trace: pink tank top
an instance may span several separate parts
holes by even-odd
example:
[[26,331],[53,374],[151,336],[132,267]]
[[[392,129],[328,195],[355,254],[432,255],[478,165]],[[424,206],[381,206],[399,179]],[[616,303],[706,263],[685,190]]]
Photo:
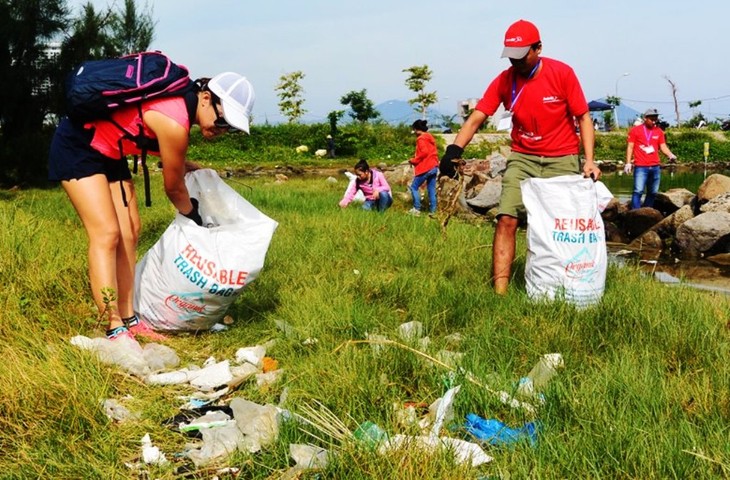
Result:
[[[123,155],[132,155],[142,153],[133,141],[121,138],[125,135],[118,127],[108,120],[99,120],[85,124],[85,128],[96,128],[90,146],[104,155],[113,159],[121,159]],[[190,126],[185,100],[181,97],[171,97],[145,102],[142,106],[142,112],[153,110],[159,112],[171,118],[183,127],[189,132]],[[129,132],[137,135],[141,121],[138,106],[116,110],[112,115],[112,119]],[[143,127],[144,135],[148,138],[155,139],[156,135],[145,125]],[[159,152],[149,151],[150,154],[159,155]],[[122,152],[119,148],[120,138],[122,145]]]

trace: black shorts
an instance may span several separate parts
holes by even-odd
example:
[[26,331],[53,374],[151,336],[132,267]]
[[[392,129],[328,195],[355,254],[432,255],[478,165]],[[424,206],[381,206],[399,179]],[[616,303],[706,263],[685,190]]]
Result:
[[48,169],[49,169],[49,181],[61,181],[85,178],[97,174],[104,174],[109,182],[132,179],[127,161],[108,157],[93,149],[90,145],[94,133],[94,129],[86,129],[64,117],[55,132],[50,148]]

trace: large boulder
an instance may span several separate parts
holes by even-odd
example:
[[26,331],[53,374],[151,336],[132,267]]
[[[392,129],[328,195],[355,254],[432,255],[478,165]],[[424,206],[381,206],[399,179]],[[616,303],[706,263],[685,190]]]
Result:
[[627,236],[632,239],[638,237],[655,225],[662,221],[663,217],[660,211],[650,207],[644,207],[636,209],[630,210],[625,213],[623,220],[624,226],[624,230]]
[[628,244],[627,248],[638,251],[647,250],[657,251],[662,249],[664,245],[661,237],[656,232],[649,230],[638,237]]
[[730,177],[720,174],[712,174],[705,180],[699,188],[697,194],[698,202],[700,205],[707,202],[717,196],[730,191]]
[[694,193],[687,189],[683,188],[675,188],[667,191],[657,193],[654,203],[654,208],[659,211],[665,216],[670,215],[685,205],[690,204],[695,195]]
[[695,216],[693,208],[689,205],[685,205],[678,210],[665,218],[660,222],[652,227],[651,230],[656,232],[661,238],[665,239],[673,237],[676,233],[678,227]]
[[407,162],[405,162],[390,168],[381,168],[386,179],[391,186],[396,185],[406,186],[410,184],[413,178],[413,167]]
[[606,222],[614,222],[627,211],[626,205],[621,203],[618,199],[614,197],[609,202],[601,213],[602,218]]
[[704,213],[709,212],[730,212],[730,192],[725,192],[714,197],[700,207],[700,211]]
[[478,191],[475,196],[469,198],[469,192],[467,192],[466,199],[466,203],[472,207],[481,210],[488,210],[499,205],[499,203],[502,187],[501,177],[490,179],[485,182]]
[[604,225],[606,241],[612,243],[616,243],[627,244],[630,240],[621,229],[616,226],[613,222],[605,222]]
[[708,212],[699,215],[685,222],[678,227],[674,244],[682,256],[690,258],[695,258],[708,253],[717,253],[726,252],[730,243],[730,213],[724,212]]

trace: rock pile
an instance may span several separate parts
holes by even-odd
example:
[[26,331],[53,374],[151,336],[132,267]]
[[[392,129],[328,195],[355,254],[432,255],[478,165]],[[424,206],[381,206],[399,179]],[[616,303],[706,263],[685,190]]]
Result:
[[[684,188],[672,189],[658,194],[653,208],[646,207],[632,210],[614,198],[602,214],[605,224],[607,241],[626,244],[628,249],[639,250],[669,251],[681,259],[707,258],[720,262],[730,263],[730,177],[720,174],[712,174],[701,185],[696,194]],[[502,176],[506,167],[505,152],[494,153],[485,159],[467,160],[463,172],[464,178],[458,181],[443,177],[439,179],[439,210],[455,209],[457,215],[478,216],[493,219],[499,202]],[[393,178],[395,184],[407,184],[410,180],[405,170],[398,172],[398,179]]]

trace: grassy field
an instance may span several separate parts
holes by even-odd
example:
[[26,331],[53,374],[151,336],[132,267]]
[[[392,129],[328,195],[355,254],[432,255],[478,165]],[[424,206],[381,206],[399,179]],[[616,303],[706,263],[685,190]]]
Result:
[[[271,178],[235,179],[230,184],[265,213],[279,222],[261,276],[242,293],[230,311],[236,322],[226,333],[176,336],[169,343],[186,363],[201,364],[207,357],[232,358],[238,348],[278,339],[270,353],[286,371],[283,380],[268,389],[245,383],[234,395],[260,403],[277,403],[285,386],[289,392],[285,407],[295,413],[318,400],[353,430],[369,419],[390,433],[415,433],[397,425],[391,406],[409,401],[432,403],[452,384],[461,385],[448,435],[468,439],[463,428],[465,414],[472,412],[517,427],[530,419],[464,377],[466,371],[495,390],[511,391],[543,353],[560,352],[566,366],[545,391],[546,402],[537,414],[542,427],[536,446],[484,447],[495,461],[475,469],[456,465],[448,453],[432,456],[406,451],[383,456],[367,449],[344,444],[322,478],[444,479],[465,478],[720,478],[730,476],[730,345],[728,323],[730,308],[727,297],[659,284],[632,268],[609,268],[606,292],[599,306],[579,311],[563,303],[532,303],[524,292],[524,235],[519,237],[515,279],[507,297],[496,297],[489,287],[492,224],[452,220],[445,235],[435,220],[404,215],[409,206],[398,202],[383,216],[336,205],[345,187],[344,176],[338,184],[296,178],[278,185]],[[138,461],[141,437],[147,432],[170,459],[189,440],[161,424],[177,413],[185,387],[148,387],[137,379],[100,363],[67,343],[72,335],[100,335],[89,292],[86,271],[86,240],[80,223],[61,189],[0,192],[0,278],[0,336],[0,478],[186,478],[172,466],[149,468],[149,475],[131,472],[124,463]],[[369,345],[346,343],[377,333],[395,340],[398,325],[413,320],[422,322],[432,343],[424,353],[431,356],[447,346],[446,336],[458,331],[465,340],[448,348],[464,353],[457,376],[406,349],[386,346],[378,355]],[[314,441],[297,426],[287,422],[274,446],[254,455],[236,454],[226,463],[242,468],[241,478],[276,479],[289,465],[288,444]],[[152,246],[175,214],[163,195],[159,175],[153,175],[153,207],[142,210],[143,226],[139,255]],[[108,420],[99,404],[103,399],[131,396],[126,405],[140,413],[140,420],[117,424]],[[294,328],[285,336],[274,322],[282,319]],[[316,345],[303,346],[302,339],[318,338]],[[189,478],[212,478],[210,470]]]

